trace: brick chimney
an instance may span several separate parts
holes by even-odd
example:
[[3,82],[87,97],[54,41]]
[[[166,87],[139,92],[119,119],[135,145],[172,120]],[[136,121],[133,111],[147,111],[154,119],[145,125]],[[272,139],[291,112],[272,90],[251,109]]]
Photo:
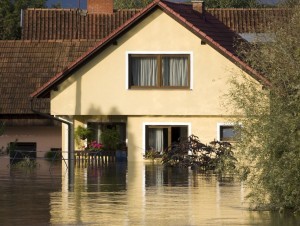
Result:
[[190,1],[192,2],[193,11],[194,10],[198,12],[204,17],[205,11],[205,4],[203,0],[194,0]]
[[112,0],[87,0],[87,10],[89,14],[111,14],[113,13],[114,1]]

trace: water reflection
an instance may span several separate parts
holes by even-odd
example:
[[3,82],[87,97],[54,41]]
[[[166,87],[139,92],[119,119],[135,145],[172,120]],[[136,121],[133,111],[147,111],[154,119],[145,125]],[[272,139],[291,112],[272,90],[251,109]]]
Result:
[[112,164],[103,165],[99,167],[77,167],[75,173],[75,182],[72,193],[68,189],[68,175],[62,165],[56,165],[49,170],[49,165],[45,164],[32,171],[12,170],[0,163],[0,225],[40,225],[44,224],[59,225],[180,225],[264,225],[268,226],[287,225],[297,225],[300,219],[293,216],[283,216],[276,213],[263,212],[261,213],[248,211],[244,198],[245,192],[243,187],[238,181],[227,181],[219,182],[215,176],[211,175],[200,174],[189,169],[165,168],[159,164],[146,163]]

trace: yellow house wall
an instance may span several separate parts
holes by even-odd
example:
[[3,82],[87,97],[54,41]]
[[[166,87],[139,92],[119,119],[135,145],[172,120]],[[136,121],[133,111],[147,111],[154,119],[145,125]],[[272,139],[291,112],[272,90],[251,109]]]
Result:
[[[74,120],[74,126],[75,128],[79,125],[85,126],[87,122],[122,122],[127,121],[126,128],[127,126],[127,135],[126,133],[128,152],[128,161],[143,161],[144,156],[145,152],[145,125],[171,125],[175,126],[182,125],[188,126],[188,131],[189,135],[193,134],[198,136],[201,142],[205,143],[209,143],[210,141],[217,140],[218,136],[218,124],[230,123],[231,122],[230,118],[209,116],[190,116],[186,117],[182,116],[161,116],[157,117],[147,116],[128,116],[126,120],[125,117],[89,116],[76,116]],[[79,146],[75,147],[78,149]]]
[[[110,46],[100,54],[91,60],[77,71],[66,81],[59,86],[59,91],[53,91],[51,95],[51,113],[57,115],[215,115],[213,116],[226,114],[221,106],[223,94],[228,90],[228,79],[235,74],[240,74],[240,69],[226,58],[208,45],[201,45],[201,40],[181,25],[160,10],[156,10],[153,14],[150,15],[127,33],[117,40],[118,44]],[[134,90],[126,89],[127,80],[126,74],[127,68],[126,64],[127,54],[131,52],[191,53],[192,88],[188,90],[151,90],[147,89],[141,90]]]
[[130,116],[129,118],[128,116],[127,132],[128,146],[128,150],[130,150],[128,154],[128,161],[142,161],[145,150],[144,142],[145,136],[144,131],[145,125],[154,123],[160,125],[187,125],[189,130],[189,135],[194,135],[198,136],[201,142],[207,144],[211,141],[216,140],[218,136],[217,131],[218,123],[229,123],[231,122],[229,118],[215,117],[200,117],[202,116],[194,117],[148,117]]

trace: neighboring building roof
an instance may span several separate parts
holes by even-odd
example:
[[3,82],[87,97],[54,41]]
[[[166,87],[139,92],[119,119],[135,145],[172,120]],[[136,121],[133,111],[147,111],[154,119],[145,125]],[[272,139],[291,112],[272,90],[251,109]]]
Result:
[[90,14],[83,10],[73,9],[28,9],[23,11],[22,20],[22,40],[52,40],[75,39],[102,39],[108,35],[123,24],[140,10],[123,10],[117,11],[112,14]]
[[[33,114],[30,108],[30,94],[45,83],[54,75],[66,68],[70,63],[79,57],[97,42],[95,41],[75,40],[71,41],[0,41],[0,91],[1,95],[0,102],[0,110],[1,118],[7,117],[10,118],[14,115],[21,114],[25,117],[24,114]],[[49,113],[50,111],[49,99],[42,101],[39,106],[39,110]]]
[[[22,40],[40,40],[85,39],[102,39],[108,35],[123,24],[129,19],[140,11],[140,9],[127,9],[119,10],[111,14],[91,14],[84,10],[72,9],[27,9],[23,11],[22,18]],[[212,8],[210,9],[206,9],[206,12],[214,16],[232,30],[238,33],[261,33],[266,32],[270,29],[271,23],[275,21],[275,20],[284,21],[288,19],[290,10],[286,9],[272,8],[258,8],[254,9],[244,8],[226,8],[216,9]]]
[[222,22],[228,27],[232,30],[238,33],[264,33],[272,30],[272,23],[278,21],[282,22],[287,21],[290,17],[290,10],[281,8],[254,8],[256,9],[250,8],[220,8],[216,9],[206,9],[210,14],[214,16]]
[[266,79],[250,67],[238,57],[235,46],[236,40],[242,38],[232,31],[212,15],[208,13],[205,14],[205,20],[200,13],[194,10],[190,4],[176,3],[161,0],[156,0],[150,4],[130,19],[107,37],[101,40],[94,48],[87,52],[74,62],[68,66],[67,70],[60,72],[30,96],[35,97],[42,97],[48,94],[52,88],[70,75],[72,71],[78,68],[85,62],[89,60],[93,55],[98,53],[108,45],[114,42],[115,39],[120,36],[154,10],[158,8],[162,10],[211,46],[223,55],[259,80],[265,83],[269,83]]

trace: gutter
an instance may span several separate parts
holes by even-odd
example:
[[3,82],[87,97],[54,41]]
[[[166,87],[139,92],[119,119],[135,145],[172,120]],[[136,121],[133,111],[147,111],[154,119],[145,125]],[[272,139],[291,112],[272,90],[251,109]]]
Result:
[[69,188],[70,190],[70,186],[74,185],[74,141],[73,136],[74,138],[73,122],[63,118],[44,113],[38,111],[33,108],[33,103],[36,98],[31,98],[30,103],[31,101],[31,110],[32,112],[41,116],[45,118],[63,123],[67,125],[68,127],[68,168]]

